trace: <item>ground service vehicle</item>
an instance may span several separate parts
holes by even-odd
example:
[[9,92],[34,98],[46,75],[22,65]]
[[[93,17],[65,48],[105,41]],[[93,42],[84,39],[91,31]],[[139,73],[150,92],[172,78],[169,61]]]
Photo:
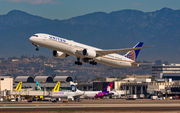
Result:
[[128,95],[126,99],[127,100],[136,100],[137,99],[137,95]]

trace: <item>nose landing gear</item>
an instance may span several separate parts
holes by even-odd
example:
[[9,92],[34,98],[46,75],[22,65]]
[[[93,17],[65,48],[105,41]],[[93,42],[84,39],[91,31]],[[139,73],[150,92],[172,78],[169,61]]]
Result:
[[32,43],[35,47],[36,46],[36,51],[39,51],[39,45],[35,45],[36,44]]
[[36,51],[39,51],[39,47],[38,48],[37,46]]

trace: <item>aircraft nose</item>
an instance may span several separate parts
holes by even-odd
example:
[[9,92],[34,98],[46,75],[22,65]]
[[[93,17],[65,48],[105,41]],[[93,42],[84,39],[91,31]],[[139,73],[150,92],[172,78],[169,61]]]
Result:
[[35,40],[35,36],[34,38],[33,36],[29,38],[30,43],[31,42],[34,42]]

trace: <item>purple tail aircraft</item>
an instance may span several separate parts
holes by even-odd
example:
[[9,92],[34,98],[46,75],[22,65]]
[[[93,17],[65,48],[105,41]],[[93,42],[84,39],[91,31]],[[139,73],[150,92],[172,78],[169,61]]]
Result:
[[105,96],[112,95],[112,93],[110,91],[112,90],[113,82],[110,82],[107,86],[103,91],[98,93],[98,94],[95,95],[95,98],[101,98]]

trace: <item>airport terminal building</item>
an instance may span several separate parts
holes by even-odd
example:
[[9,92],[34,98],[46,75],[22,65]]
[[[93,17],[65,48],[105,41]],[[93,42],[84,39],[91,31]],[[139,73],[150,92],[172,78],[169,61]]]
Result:
[[173,63],[169,65],[161,64],[163,65],[152,66],[152,76],[158,79],[167,79],[172,78],[172,80],[180,80],[180,64],[173,64]]
[[[131,95],[135,94],[135,95],[139,96],[142,94],[146,96],[144,97],[148,97],[150,95],[179,95],[180,97],[180,81],[179,83],[180,77],[180,64],[172,64],[168,65],[162,64],[163,65],[156,66],[152,66],[152,77],[156,77],[158,79],[151,79],[146,77],[148,76],[137,78],[139,77],[134,76],[134,77],[129,76],[129,78],[121,79],[104,77],[98,81],[87,82],[83,83],[77,83],[77,87],[79,90],[86,91],[101,91],[111,82],[113,82],[113,87],[112,89],[120,94],[125,96],[127,95]],[[70,81],[74,81],[72,77],[70,76],[54,76],[56,77],[48,76],[38,76],[34,77],[30,76],[18,76],[14,78],[10,76],[1,76],[0,79],[0,91],[13,91],[21,80],[22,82],[22,89],[30,89],[34,91],[38,90],[37,89],[36,81],[38,81],[40,86],[41,86],[42,90],[47,91],[52,91],[59,80],[60,83],[61,82],[60,86],[60,90],[69,91],[71,91]]]

